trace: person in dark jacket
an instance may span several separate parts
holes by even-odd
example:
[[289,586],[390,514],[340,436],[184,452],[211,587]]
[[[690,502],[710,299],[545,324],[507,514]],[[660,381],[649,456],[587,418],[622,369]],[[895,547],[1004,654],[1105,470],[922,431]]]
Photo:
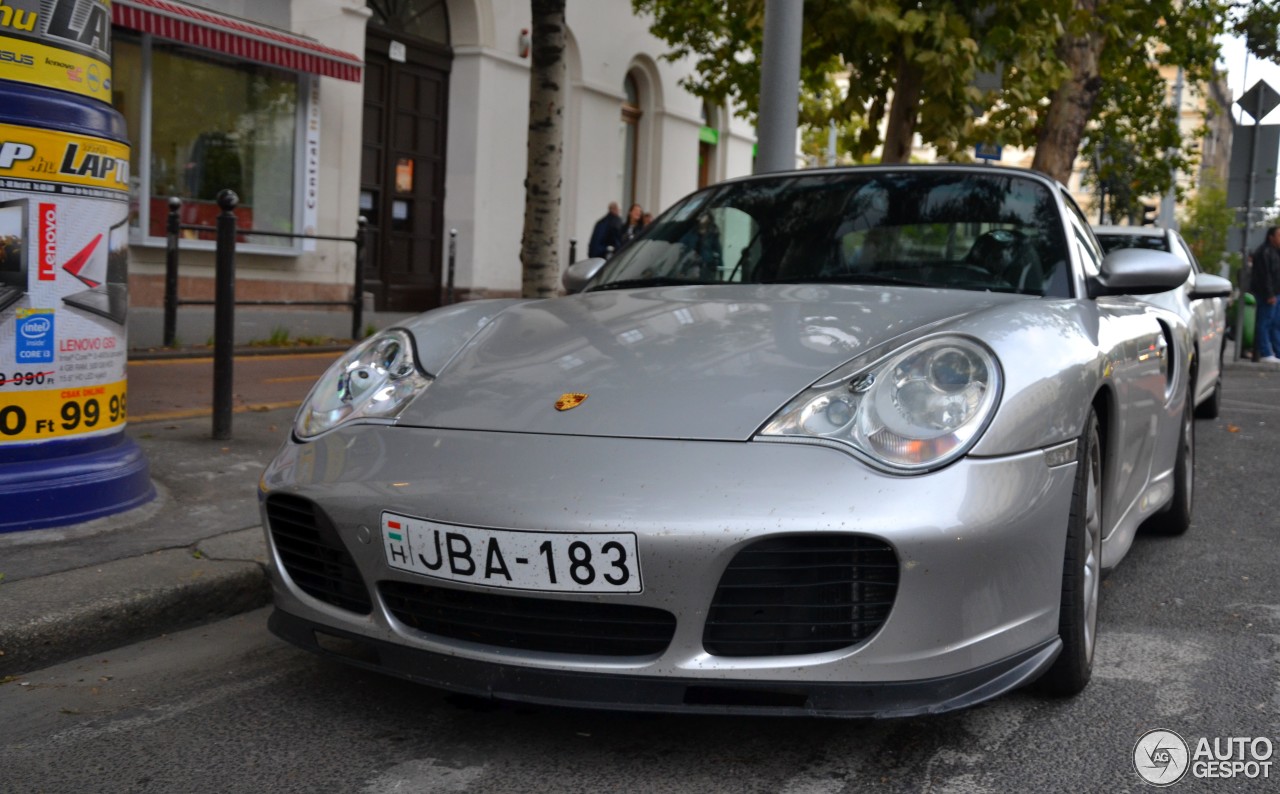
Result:
[[612,251],[616,251],[621,245],[621,239],[623,224],[618,203],[612,201],[608,206],[608,213],[595,224],[588,246],[588,256],[594,258],[607,258]]
[[621,230],[621,240],[623,244],[629,243],[644,230],[644,225],[642,220],[643,216],[643,210],[640,204],[631,204],[627,218]]
[[1256,302],[1256,316],[1254,352],[1255,361],[1280,364],[1280,314],[1277,310],[1277,294],[1280,290],[1280,227],[1273,226],[1268,229],[1264,243],[1254,252],[1249,291],[1254,295]]

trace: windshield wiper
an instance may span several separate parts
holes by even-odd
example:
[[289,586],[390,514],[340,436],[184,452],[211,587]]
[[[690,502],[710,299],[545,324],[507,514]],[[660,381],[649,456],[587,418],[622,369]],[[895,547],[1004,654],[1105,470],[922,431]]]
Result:
[[587,291],[597,291],[623,289],[662,286],[685,286],[714,284],[720,282],[715,282],[693,279],[685,279],[670,277],[651,277],[643,278],[624,279],[593,286]]
[[817,283],[898,285],[903,286],[930,287],[934,285],[919,281],[889,276],[864,273],[847,273],[841,274],[821,275],[775,279],[763,282],[769,284],[794,284]]

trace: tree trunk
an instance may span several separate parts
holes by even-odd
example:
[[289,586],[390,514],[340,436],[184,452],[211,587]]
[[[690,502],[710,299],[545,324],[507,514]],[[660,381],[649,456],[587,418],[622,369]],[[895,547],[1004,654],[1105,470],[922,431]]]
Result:
[[563,115],[565,95],[565,0],[531,0],[532,14],[530,93],[528,130],[525,213],[520,257],[522,265],[522,295],[526,298],[553,298],[558,292],[559,261],[558,236],[560,220],[563,148]]
[[[1039,126],[1032,168],[1047,174],[1068,185],[1086,125],[1091,116],[1102,85],[1099,69],[1101,54],[1106,40],[1096,25],[1093,29],[1080,36],[1066,34],[1060,44],[1061,55],[1071,74],[1070,78],[1060,86],[1051,98],[1049,107]],[[1098,0],[1077,0],[1077,8],[1096,17]]]
[[909,60],[905,54],[899,53],[898,69],[886,129],[881,163],[904,163],[910,161],[923,83],[923,70]]

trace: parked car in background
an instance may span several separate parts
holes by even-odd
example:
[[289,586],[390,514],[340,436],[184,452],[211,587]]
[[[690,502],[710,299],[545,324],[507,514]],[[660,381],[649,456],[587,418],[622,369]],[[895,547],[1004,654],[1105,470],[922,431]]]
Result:
[[1102,572],[1123,559],[1141,523],[1180,533],[1189,525],[1193,482],[1192,338],[1183,316],[1132,296],[1173,290],[1189,278],[1185,260],[1152,249],[1104,253],[1064,186],[1034,171],[960,165],[908,165],[788,172],[727,181],[687,196],[612,259],[577,262],[566,273],[567,298],[465,302],[422,314],[353,347],[315,386],[259,486],[275,596],[271,630],[300,647],[355,665],[482,697],[608,709],[898,717],[964,708],[1034,681],[1049,695],[1077,694],[1092,675]]
[[1203,418],[1216,418],[1220,411],[1222,387],[1222,367],[1225,360],[1227,339],[1227,303],[1233,287],[1228,279],[1203,272],[1196,258],[1177,230],[1151,226],[1094,226],[1094,231],[1105,252],[1133,248],[1168,252],[1188,263],[1191,269],[1185,284],[1169,292],[1146,296],[1147,300],[1178,313],[1186,319],[1197,341],[1193,352],[1196,362],[1196,415]]

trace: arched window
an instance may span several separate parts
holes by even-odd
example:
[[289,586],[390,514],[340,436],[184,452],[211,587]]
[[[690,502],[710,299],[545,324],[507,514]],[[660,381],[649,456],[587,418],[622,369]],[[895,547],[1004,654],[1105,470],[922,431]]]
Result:
[[367,5],[372,13],[370,22],[375,25],[407,35],[446,45],[450,44],[446,0],[367,0]]
[[716,181],[716,169],[717,149],[719,133],[717,115],[714,108],[704,101],[701,110],[701,125],[699,135],[698,176],[697,187],[702,188]]
[[622,207],[629,207],[636,199],[637,144],[639,124],[642,114],[640,103],[639,87],[634,77],[629,74],[624,80],[624,99],[621,109],[621,118],[619,131],[622,158],[619,170],[619,202]]

